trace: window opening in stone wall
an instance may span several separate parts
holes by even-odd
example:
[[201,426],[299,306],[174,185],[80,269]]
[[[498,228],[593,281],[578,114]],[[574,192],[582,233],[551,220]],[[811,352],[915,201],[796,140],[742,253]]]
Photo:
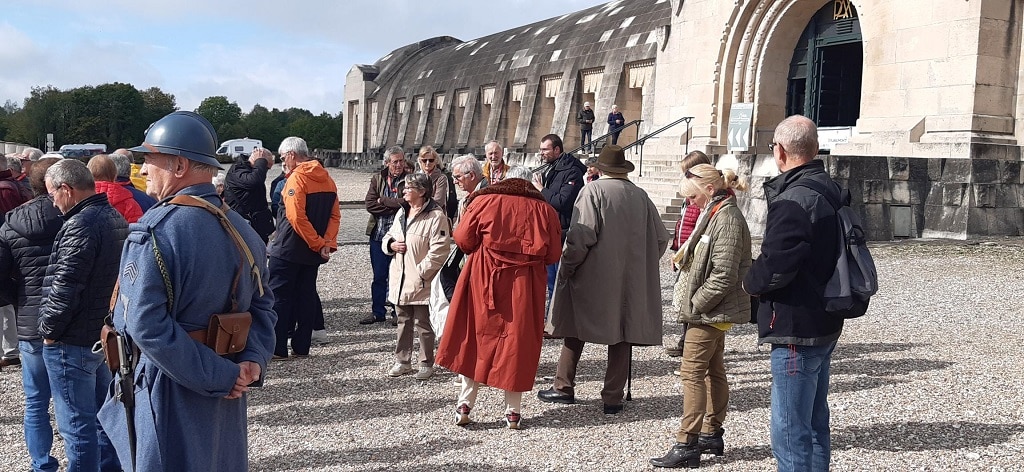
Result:
[[460,90],[456,92],[457,101],[456,99],[457,107],[461,108],[465,108],[467,105],[469,94],[469,90]]

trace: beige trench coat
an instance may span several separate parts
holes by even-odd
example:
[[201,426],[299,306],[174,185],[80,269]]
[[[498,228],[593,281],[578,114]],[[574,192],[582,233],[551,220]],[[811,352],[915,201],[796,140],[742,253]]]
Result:
[[667,248],[669,236],[657,209],[644,190],[627,180],[603,178],[584,187],[576,200],[560,263],[551,305],[552,335],[577,338],[586,342],[610,345],[626,342],[636,345],[660,345],[662,341],[662,309],[659,261]]

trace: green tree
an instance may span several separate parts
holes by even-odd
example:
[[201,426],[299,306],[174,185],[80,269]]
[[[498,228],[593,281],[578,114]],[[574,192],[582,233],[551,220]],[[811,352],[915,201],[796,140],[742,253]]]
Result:
[[195,111],[210,121],[219,136],[223,139],[231,132],[230,126],[240,122],[242,115],[241,109],[236,102],[229,102],[226,96],[213,96],[203,100]]
[[336,149],[340,148],[341,129],[341,117],[340,113],[336,118],[325,112],[318,116],[314,116],[302,117],[290,124],[288,128],[289,134],[301,137],[305,139],[311,151],[315,149]]
[[140,92],[145,106],[145,115],[143,121],[145,127],[158,120],[164,116],[178,110],[176,102],[175,96],[164,92],[158,87],[152,87]]
[[250,112],[244,116],[242,122],[244,131],[238,136],[231,137],[247,137],[262,140],[264,147],[273,151],[276,151],[284,137],[284,130],[281,124],[277,120],[272,112],[260,104],[256,104]]

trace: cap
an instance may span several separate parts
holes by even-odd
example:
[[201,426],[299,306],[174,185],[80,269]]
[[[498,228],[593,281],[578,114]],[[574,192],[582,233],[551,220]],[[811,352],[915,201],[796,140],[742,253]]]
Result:
[[584,107],[588,107],[590,106],[590,102],[584,102]]

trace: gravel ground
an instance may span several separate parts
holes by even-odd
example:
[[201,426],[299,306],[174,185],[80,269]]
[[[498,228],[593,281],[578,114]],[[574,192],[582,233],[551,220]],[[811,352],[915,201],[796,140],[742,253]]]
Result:
[[[560,344],[556,340],[545,341],[535,390],[524,395],[522,431],[504,429],[500,391],[483,388],[472,416],[478,422],[464,428],[452,425],[457,390],[452,373],[442,372],[427,382],[384,375],[393,362],[394,330],[390,325],[361,326],[356,322],[369,312],[369,257],[363,231],[367,216],[364,210],[343,210],[340,250],[321,271],[319,280],[331,343],[314,349],[309,359],[272,363],[266,386],[250,394],[250,469],[261,471],[296,470],[475,470],[600,471],[651,470],[647,458],[662,455],[672,444],[682,405],[676,359],[666,357],[661,346],[634,349],[633,399],[619,416],[602,415],[600,391],[607,350],[588,344],[580,366],[576,405],[546,404],[536,400],[536,391],[550,386]],[[1021,376],[1024,305],[1005,295],[1024,293],[1024,240],[996,239],[982,242],[908,241],[873,246],[882,286],[865,317],[849,322],[833,357],[830,402],[832,409],[833,470],[881,471],[966,470],[1004,471],[1024,470],[1024,414]],[[742,325],[729,331],[726,358],[731,390],[725,457],[704,456],[701,467],[709,470],[752,471],[774,470],[768,430],[770,380],[767,349],[757,349],[754,326]],[[23,410],[19,368],[0,371],[0,470],[24,470],[28,464],[21,428]],[[333,169],[342,201],[363,199],[369,174]],[[663,298],[668,308],[672,272],[663,259]],[[670,321],[665,323],[665,343],[673,343],[681,328]],[[54,455],[63,456],[58,438]]]

